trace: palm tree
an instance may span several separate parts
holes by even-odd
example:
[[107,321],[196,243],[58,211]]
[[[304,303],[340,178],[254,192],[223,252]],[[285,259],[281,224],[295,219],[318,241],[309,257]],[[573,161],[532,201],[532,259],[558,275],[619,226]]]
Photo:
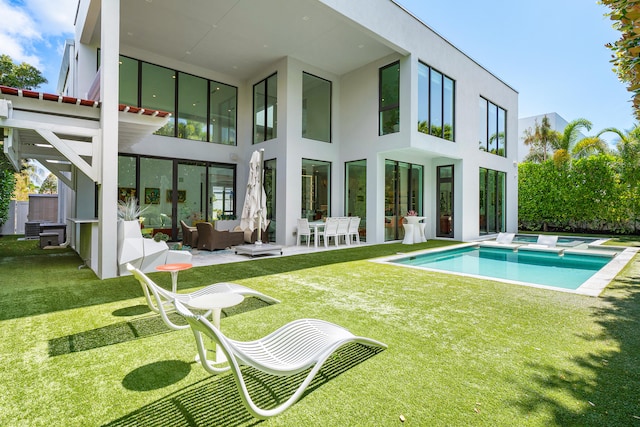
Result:
[[525,129],[523,140],[524,144],[531,147],[530,152],[525,159],[526,161],[543,162],[547,160],[548,154],[556,145],[561,136],[558,132],[552,129],[548,117],[545,115],[542,119],[542,123],[539,125],[536,119],[534,128]]
[[603,153],[607,153],[609,150],[607,143],[599,137],[600,134],[596,136],[589,136],[584,138],[579,141],[574,145],[571,153],[573,158],[583,158],[588,157],[595,154]]
[[559,139],[555,141],[554,150],[555,148],[554,158],[559,159],[565,158],[570,159],[573,153],[573,149],[576,145],[578,136],[580,132],[581,128],[583,128],[590,132],[592,124],[589,120],[582,118],[578,118],[568,123],[561,134]]

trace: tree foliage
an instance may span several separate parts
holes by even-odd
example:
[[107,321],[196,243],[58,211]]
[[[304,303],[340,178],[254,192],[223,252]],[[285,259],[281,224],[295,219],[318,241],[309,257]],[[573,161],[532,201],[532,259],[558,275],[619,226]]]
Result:
[[523,141],[525,145],[530,147],[530,151],[525,160],[537,162],[543,162],[547,160],[555,145],[556,147],[561,136],[558,132],[552,129],[548,118],[545,114],[540,125],[536,120],[533,128],[524,129],[524,137]]
[[23,89],[34,89],[47,82],[47,80],[38,69],[27,63],[15,64],[10,56],[3,54],[0,57],[0,85],[8,86]]
[[50,173],[47,177],[42,183],[40,187],[39,192],[41,194],[57,194],[58,190],[57,186],[58,182],[56,176]]
[[632,98],[636,118],[640,119],[640,31],[638,31],[638,27],[640,20],[640,0],[601,0],[600,3],[608,7],[611,11],[605,14],[614,22],[613,28],[621,32],[621,38],[612,43],[606,45],[613,53],[611,62],[614,66],[614,70],[621,81],[627,84],[627,90],[633,93]]

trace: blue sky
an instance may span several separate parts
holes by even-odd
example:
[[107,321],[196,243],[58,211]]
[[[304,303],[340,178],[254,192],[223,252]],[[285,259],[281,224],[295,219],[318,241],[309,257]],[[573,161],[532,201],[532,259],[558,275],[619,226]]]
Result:
[[[611,53],[604,45],[619,39],[619,33],[612,29],[610,20],[603,15],[608,10],[593,0],[538,0],[534,2],[515,0],[459,0],[454,3],[440,0],[397,0],[400,4],[465,53],[519,92],[519,117],[556,112],[568,121],[578,118],[586,118],[594,124],[591,135],[607,127],[616,127],[622,130],[630,129],[634,124],[629,94],[624,86],[617,78],[610,63]],[[41,70],[50,83],[40,87],[41,91],[55,93],[65,39],[73,37],[73,24],[78,0],[0,0],[0,16],[4,17],[0,30],[0,53],[9,55],[17,62],[25,61]]]

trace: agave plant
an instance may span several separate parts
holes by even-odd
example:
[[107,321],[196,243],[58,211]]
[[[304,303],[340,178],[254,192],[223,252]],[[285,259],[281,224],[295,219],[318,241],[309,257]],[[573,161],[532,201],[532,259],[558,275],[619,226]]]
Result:
[[145,211],[147,207],[141,209],[138,204],[138,201],[136,197],[129,196],[124,200],[118,200],[118,218],[128,221],[137,220],[141,213]]

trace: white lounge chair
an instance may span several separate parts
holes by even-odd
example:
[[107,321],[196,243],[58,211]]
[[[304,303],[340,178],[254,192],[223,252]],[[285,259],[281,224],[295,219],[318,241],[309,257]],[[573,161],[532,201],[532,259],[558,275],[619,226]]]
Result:
[[[170,320],[167,314],[174,310],[173,301],[179,301],[188,306],[190,300],[206,295],[212,294],[229,293],[236,293],[245,296],[253,296],[271,304],[279,303],[279,300],[273,298],[247,287],[232,283],[216,283],[191,293],[182,294],[169,291],[159,286],[144,273],[130,264],[127,264],[127,269],[139,282],[143,290],[149,308],[154,312],[160,314],[161,318],[170,329],[179,330],[188,328],[189,324],[179,325]],[[210,314],[210,311],[205,314]]]
[[520,245],[512,243],[516,233],[510,233],[500,232],[494,241],[491,240],[479,242],[479,246],[490,247],[499,247],[506,248],[515,249]]
[[526,246],[533,247],[542,247],[551,248],[556,247],[557,242],[558,240],[558,236],[552,235],[539,235],[535,244],[531,244]]
[[[180,301],[175,301],[176,311],[184,317],[190,325],[196,341],[200,361],[205,370],[213,374],[218,374],[228,370],[232,372],[243,403],[250,413],[257,418],[264,419],[280,414],[294,404],[301,396],[325,362],[337,349],[345,344],[354,342],[370,346],[386,348],[386,344],[369,338],[357,336],[337,325],[317,319],[301,319],[290,322],[263,338],[253,341],[242,342],[229,339],[203,316],[192,314]],[[255,404],[248,391],[240,365],[245,365],[275,376],[290,376],[312,368],[296,391],[284,402],[272,409],[264,409]],[[216,343],[217,351],[223,351],[230,366],[216,368],[207,358],[207,349],[202,335]]]

